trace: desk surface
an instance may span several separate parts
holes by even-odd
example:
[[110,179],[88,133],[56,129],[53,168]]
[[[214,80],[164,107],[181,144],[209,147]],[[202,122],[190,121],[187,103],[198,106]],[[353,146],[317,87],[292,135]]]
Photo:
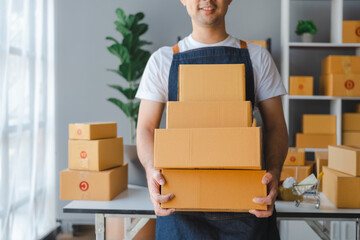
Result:
[[[124,191],[111,201],[89,201],[81,200],[72,201],[63,208],[64,213],[92,213],[115,214],[124,214],[129,215],[133,214],[138,215],[154,215],[153,205],[150,199],[148,190],[147,188],[133,185],[129,185],[127,190]],[[336,208],[321,192],[321,203],[319,209],[315,209],[314,204],[303,203],[298,207],[294,206],[294,202],[277,201],[276,204],[277,216],[281,218],[360,218],[360,209],[342,209]]]

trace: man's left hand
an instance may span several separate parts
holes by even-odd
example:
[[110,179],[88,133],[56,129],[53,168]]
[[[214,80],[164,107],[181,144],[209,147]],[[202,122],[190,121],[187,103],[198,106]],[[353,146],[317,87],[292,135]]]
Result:
[[278,180],[275,176],[275,175],[269,172],[267,172],[264,176],[262,180],[262,183],[267,185],[268,187],[268,196],[263,198],[259,198],[257,197],[253,199],[253,202],[260,204],[268,205],[268,210],[249,210],[250,213],[258,217],[259,218],[264,218],[269,217],[273,214],[274,206],[278,192]]

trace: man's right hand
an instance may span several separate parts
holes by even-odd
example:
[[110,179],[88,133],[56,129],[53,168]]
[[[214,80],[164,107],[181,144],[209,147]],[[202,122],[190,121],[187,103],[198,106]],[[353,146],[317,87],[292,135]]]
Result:
[[165,184],[165,180],[160,171],[161,170],[154,169],[154,168],[146,171],[148,187],[150,195],[150,197],[154,206],[154,210],[156,215],[159,216],[165,216],[170,215],[174,213],[175,209],[167,209],[161,208],[161,203],[164,203],[169,201],[174,198],[174,194],[161,195],[159,190],[160,186]]

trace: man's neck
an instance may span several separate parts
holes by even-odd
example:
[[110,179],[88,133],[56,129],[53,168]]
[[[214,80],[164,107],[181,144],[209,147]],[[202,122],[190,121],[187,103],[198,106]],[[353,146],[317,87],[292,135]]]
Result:
[[228,37],[228,35],[224,26],[220,26],[215,28],[206,28],[193,25],[193,27],[192,38],[197,41],[203,43],[208,44],[212,44],[220,42],[224,40]]

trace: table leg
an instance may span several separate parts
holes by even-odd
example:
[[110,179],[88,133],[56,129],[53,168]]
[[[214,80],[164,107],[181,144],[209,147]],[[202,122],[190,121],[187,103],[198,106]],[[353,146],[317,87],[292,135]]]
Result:
[[144,226],[149,220],[149,218],[136,218],[135,220],[131,222],[130,226],[126,227],[124,234],[125,234],[125,240],[129,240],[133,239],[136,235]]
[[105,240],[105,218],[104,214],[95,214],[95,228],[96,240]]
[[326,228],[317,221],[313,220],[309,220],[305,221],[313,230],[321,239],[330,240],[330,237],[328,229]]
[[360,240],[360,220],[358,217],[356,220],[356,240]]

